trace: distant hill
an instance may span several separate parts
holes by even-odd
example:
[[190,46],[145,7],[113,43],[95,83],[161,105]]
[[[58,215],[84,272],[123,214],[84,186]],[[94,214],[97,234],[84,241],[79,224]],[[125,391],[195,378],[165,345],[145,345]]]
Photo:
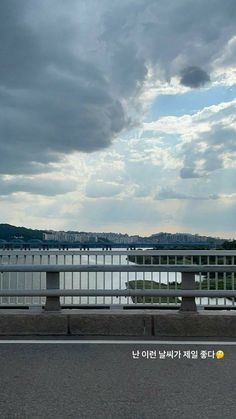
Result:
[[38,239],[42,240],[43,238],[43,232],[45,232],[45,230],[36,230],[30,229],[23,227],[19,227],[13,226],[9,224],[0,224],[0,239],[3,240],[10,241],[16,239],[21,239],[26,241],[29,240],[34,239]]
[[232,240],[230,241],[226,241],[222,244],[222,248],[226,250],[235,250],[236,248],[236,240]]
[[[229,242],[228,240],[204,236],[193,235],[188,233],[177,233],[173,234],[160,232],[147,237],[142,237],[138,235],[134,236],[129,236],[128,234],[112,233],[100,233],[82,232],[83,236],[82,241],[93,241],[95,236],[97,235],[97,241],[99,244],[126,243],[132,243],[132,241],[126,241],[133,237],[136,243],[152,243],[158,246],[164,244],[171,246],[177,246],[181,249],[192,244],[196,246],[199,244],[203,245],[205,243],[206,247],[213,246],[221,246],[226,249],[236,248],[236,241]],[[23,227],[18,227],[8,224],[0,224],[0,240],[12,241],[16,239],[24,241],[35,240],[44,240],[43,233],[47,233],[51,234],[52,230],[49,231],[45,230],[36,230]],[[66,241],[71,239],[66,237],[69,236],[73,233],[80,234],[77,232],[63,232],[63,238],[60,237],[62,233],[58,232],[54,232],[55,237],[51,240]]]

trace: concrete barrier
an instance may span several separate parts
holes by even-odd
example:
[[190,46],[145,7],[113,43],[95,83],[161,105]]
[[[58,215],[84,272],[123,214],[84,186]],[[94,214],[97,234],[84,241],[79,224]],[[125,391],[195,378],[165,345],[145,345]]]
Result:
[[52,313],[31,313],[29,310],[19,313],[19,310],[0,310],[0,335],[8,336],[13,335],[68,335],[68,316],[60,313],[60,315]]
[[82,309],[69,315],[69,326],[71,335],[80,335],[84,336],[88,335],[109,336],[152,336],[152,316],[142,310],[132,311],[127,314],[127,310],[123,311],[119,310],[116,312],[102,312],[96,314],[90,310],[85,312],[81,313]]
[[232,338],[236,337],[236,312],[222,311],[202,311],[192,313],[174,312],[163,313],[159,310],[158,314],[153,316],[154,325],[153,329],[155,337],[232,337]]
[[7,309],[5,310],[0,310],[0,336],[34,335],[89,336],[95,336],[146,337],[225,337],[236,338],[236,312],[232,311],[202,311],[191,313],[185,313],[174,310],[117,310],[80,309],[76,310],[62,310],[61,312],[53,313],[40,311],[36,312],[29,310],[17,310]]

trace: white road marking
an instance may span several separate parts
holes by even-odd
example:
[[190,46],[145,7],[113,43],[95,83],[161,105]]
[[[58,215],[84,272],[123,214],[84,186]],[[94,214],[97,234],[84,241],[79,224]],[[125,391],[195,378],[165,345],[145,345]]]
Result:
[[142,344],[147,345],[145,344],[154,345],[156,344],[161,345],[207,345],[207,346],[211,345],[222,346],[227,345],[232,346],[236,346],[236,341],[177,341],[173,341],[169,340],[165,341],[157,340],[0,340],[0,345],[3,344],[120,344],[118,345],[129,344],[135,345],[138,344]]

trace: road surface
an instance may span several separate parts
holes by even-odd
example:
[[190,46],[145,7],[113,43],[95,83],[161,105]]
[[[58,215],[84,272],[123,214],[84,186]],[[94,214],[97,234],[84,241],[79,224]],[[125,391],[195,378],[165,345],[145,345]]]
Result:
[[[42,339],[30,342],[0,340],[0,415],[1,419],[112,419],[229,419],[236,417],[236,399],[235,395],[236,371],[236,342],[201,343],[196,340],[190,343],[176,341],[170,342],[143,341],[132,343],[125,341],[118,343],[111,340],[106,343],[69,340],[54,340],[50,342]],[[212,351],[222,350],[226,353],[224,359],[212,358]],[[188,359],[185,351],[197,351],[198,359]],[[160,359],[165,351],[173,351],[174,358]],[[154,351],[152,359],[144,357],[147,351]],[[133,359],[132,351],[139,352],[139,359]],[[201,358],[203,351],[207,351],[207,358]]]

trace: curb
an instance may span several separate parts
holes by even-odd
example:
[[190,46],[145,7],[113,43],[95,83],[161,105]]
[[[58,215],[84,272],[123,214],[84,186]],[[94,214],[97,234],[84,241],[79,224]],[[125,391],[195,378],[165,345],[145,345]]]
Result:
[[18,310],[0,310],[0,336],[35,335],[98,336],[119,336],[171,337],[236,337],[236,312],[220,311],[208,312],[202,311],[185,313],[176,311],[148,310],[133,310],[130,312],[118,310],[104,310],[101,314],[100,310],[93,309],[84,311],[85,310],[63,310],[57,313],[47,312],[35,312],[33,313],[28,310],[22,310],[21,314]]

